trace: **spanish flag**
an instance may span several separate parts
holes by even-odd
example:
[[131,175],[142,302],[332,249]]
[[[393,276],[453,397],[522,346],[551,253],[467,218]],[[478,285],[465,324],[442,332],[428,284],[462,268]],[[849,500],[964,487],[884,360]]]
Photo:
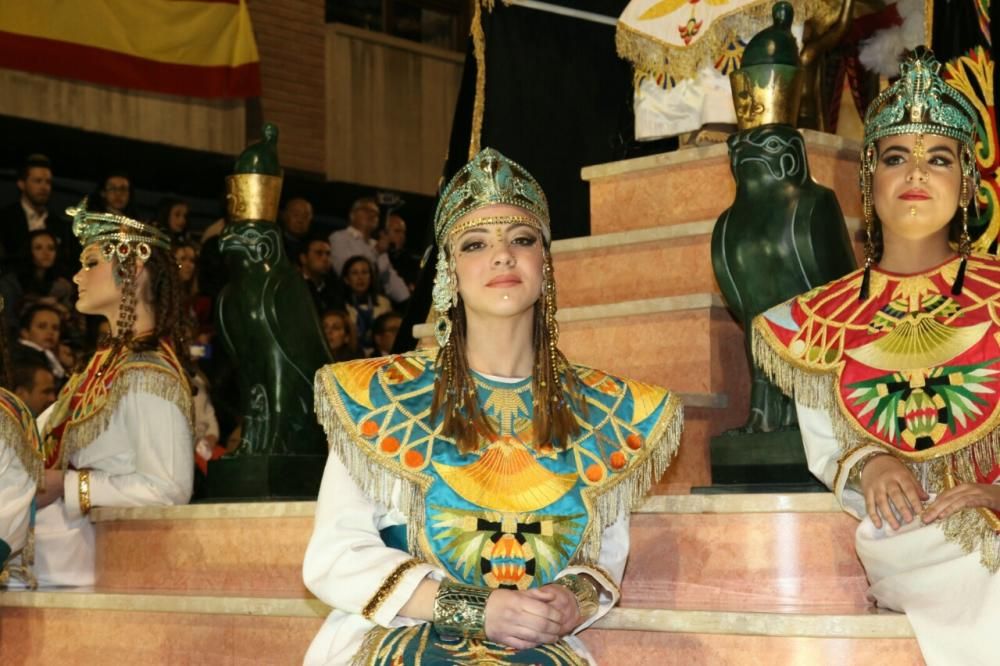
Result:
[[213,98],[235,98],[260,96],[259,57],[245,0],[1,0],[0,5],[0,67],[114,86],[176,95]]

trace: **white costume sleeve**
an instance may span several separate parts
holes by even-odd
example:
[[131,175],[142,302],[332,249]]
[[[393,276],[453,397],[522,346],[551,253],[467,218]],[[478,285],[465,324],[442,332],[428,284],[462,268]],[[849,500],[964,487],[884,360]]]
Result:
[[630,516],[628,512],[623,512],[616,522],[605,529],[602,535],[601,547],[598,560],[598,568],[581,565],[572,565],[561,571],[557,578],[571,574],[586,574],[595,579],[599,586],[599,607],[596,613],[578,626],[572,633],[576,634],[585,629],[609,612],[620,600],[620,586],[630,546],[629,528],[630,524]]
[[847,487],[846,483],[850,469],[869,453],[883,451],[875,446],[864,446],[853,450],[846,457],[841,446],[834,436],[832,423],[829,417],[823,410],[810,408],[796,402],[800,431],[810,471],[834,493],[844,510],[859,519],[863,519],[867,514],[863,495],[855,489]]
[[[185,504],[190,500],[193,482],[193,437],[187,420],[175,404],[155,395],[133,391],[121,399],[105,432],[88,446],[75,454],[71,460],[77,469],[90,469],[90,497],[92,506],[114,506],[118,507]],[[67,514],[69,518],[80,516],[79,491],[79,472],[70,469],[64,476],[64,496]]]
[[400,303],[409,299],[411,294],[405,283],[392,266],[389,257],[387,253],[383,253],[377,257],[377,269],[382,283],[383,289],[387,296],[395,303]]
[[340,610],[361,615],[382,626],[401,626],[418,622],[397,616],[420,582],[429,574],[436,578],[443,578],[444,572],[432,565],[419,563],[408,553],[385,545],[379,534],[379,522],[387,512],[365,495],[351,477],[338,456],[331,452],[325,469],[317,504],[314,531],[307,548],[303,566],[304,583],[319,599]]
[[[36,484],[25,469],[13,447],[13,443],[0,440],[0,538],[9,545],[13,553],[17,553],[26,543],[29,526],[31,502],[36,493]],[[4,563],[0,561],[0,570]]]

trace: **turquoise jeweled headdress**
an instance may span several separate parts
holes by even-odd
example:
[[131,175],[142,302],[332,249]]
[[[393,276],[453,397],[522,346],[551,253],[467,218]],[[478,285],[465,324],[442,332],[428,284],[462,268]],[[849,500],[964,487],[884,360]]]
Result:
[[549,213],[546,197],[537,181],[525,168],[490,147],[481,151],[456,173],[442,191],[435,214],[434,227],[436,243],[441,247],[457,221],[464,216],[487,205],[504,204],[521,207],[539,220],[541,230],[547,243],[551,240]]
[[151,253],[151,246],[159,247],[165,250],[170,250],[170,238],[166,233],[152,225],[121,215],[104,212],[87,211],[88,200],[85,196],[78,206],[67,208],[65,213],[73,218],[72,231],[84,247],[94,244],[100,244],[101,252],[107,260],[115,257],[122,262],[134,252],[136,257],[144,261],[148,259]]

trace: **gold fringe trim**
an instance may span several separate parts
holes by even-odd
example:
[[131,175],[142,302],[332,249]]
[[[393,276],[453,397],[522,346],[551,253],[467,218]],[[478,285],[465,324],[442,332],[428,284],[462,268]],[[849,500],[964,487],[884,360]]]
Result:
[[591,518],[577,550],[569,564],[581,564],[594,568],[599,557],[603,531],[617,520],[622,513],[631,511],[643,501],[651,485],[660,478],[677,452],[683,428],[683,407],[679,397],[671,393],[657,422],[646,439],[642,457],[627,472],[599,486],[583,489],[582,496]]
[[401,564],[386,577],[375,593],[363,608],[362,615],[365,619],[372,621],[375,614],[383,604],[386,598],[392,594],[402,578],[409,570],[418,565],[420,561],[414,558],[406,561]]
[[[759,327],[767,325],[756,321],[753,326],[752,349],[755,362],[782,391],[807,407],[824,411],[832,423],[834,436],[846,456],[858,448],[859,431],[843,414],[839,404],[835,370],[812,371],[796,365],[783,357],[769,342]],[[869,436],[865,443],[877,446],[904,462],[928,492],[938,493],[958,483],[975,483],[978,471],[991,471],[1000,460],[1000,432],[993,430],[980,439],[970,442],[959,450],[921,461],[910,460],[897,449]],[[958,545],[967,553],[978,551],[984,567],[994,573],[1000,570],[1000,523],[992,513],[985,509],[962,510],[943,521],[942,528],[946,539]]]
[[125,367],[115,378],[106,400],[101,408],[95,413],[76,423],[68,423],[62,435],[59,465],[65,470],[68,466],[71,455],[87,447],[106,430],[118,405],[123,398],[132,392],[147,393],[161,398],[178,406],[185,417],[193,438],[194,428],[193,401],[188,383],[181,377],[168,371],[149,367]]
[[44,461],[39,450],[37,433],[25,433],[21,424],[5,411],[0,411],[0,441],[6,442],[8,446],[12,447],[19,461],[30,478],[38,484],[42,476],[42,471],[44,467]]
[[[749,7],[740,7],[727,14],[716,17],[701,36],[690,46],[685,47],[667,43],[618,20],[615,41],[618,56],[631,62],[636,69],[653,76],[662,75],[680,79],[691,79],[724,48],[739,35],[754,33],[771,24],[772,2],[761,2]],[[826,25],[836,19],[840,6],[839,2],[834,6],[822,0],[805,0],[795,3],[795,23],[799,24],[811,19],[819,19],[822,25]]]
[[32,590],[37,589],[38,584],[32,570],[34,562],[35,540],[34,526],[30,525],[25,546],[19,551],[11,555],[0,571],[0,587],[7,586],[12,578],[21,581],[27,588]]

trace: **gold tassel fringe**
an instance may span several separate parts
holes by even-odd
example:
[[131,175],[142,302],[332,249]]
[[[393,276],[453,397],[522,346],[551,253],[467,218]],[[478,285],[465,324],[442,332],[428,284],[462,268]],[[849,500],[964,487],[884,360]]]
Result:
[[38,438],[30,435],[26,438],[21,425],[4,412],[0,412],[0,441],[6,442],[8,446],[12,446],[19,461],[30,478],[38,484],[44,465],[38,446]]
[[[752,350],[755,362],[782,391],[807,407],[824,411],[831,421],[835,438],[845,453],[852,449],[862,437],[857,428],[843,414],[836,400],[837,390],[835,371],[823,372],[810,371],[794,364],[779,354],[767,341],[755,324],[752,337]],[[914,462],[899,456],[928,492],[939,493],[947,488],[945,480],[950,474],[956,483],[975,483],[977,477],[976,470],[989,471],[1000,461],[1000,433],[993,431],[981,439],[971,443],[957,451],[924,461]],[[962,510],[945,520],[942,527],[946,540],[958,544],[967,554],[978,550],[983,566],[995,574],[1000,568],[1000,522],[988,509]],[[899,451],[871,438],[868,443],[883,446],[888,454],[898,455]]]
[[72,454],[87,447],[106,430],[119,403],[124,397],[133,392],[146,393],[159,397],[178,406],[185,417],[193,437],[194,429],[193,401],[190,389],[186,381],[175,374],[163,370],[146,367],[125,367],[115,379],[104,405],[93,414],[78,422],[68,424],[63,434],[60,455],[60,466],[66,470]]
[[[668,44],[619,21],[616,32],[616,46],[618,56],[631,62],[636,69],[653,76],[662,75],[676,79],[691,79],[722,50],[739,35],[755,32],[769,24],[772,13],[772,3],[761,2],[749,7],[741,7],[726,15],[716,17],[706,30],[691,47],[684,47]],[[801,23],[810,19],[819,19],[822,25],[826,25],[836,19],[840,5],[818,0],[805,0],[795,3],[795,23]]]

